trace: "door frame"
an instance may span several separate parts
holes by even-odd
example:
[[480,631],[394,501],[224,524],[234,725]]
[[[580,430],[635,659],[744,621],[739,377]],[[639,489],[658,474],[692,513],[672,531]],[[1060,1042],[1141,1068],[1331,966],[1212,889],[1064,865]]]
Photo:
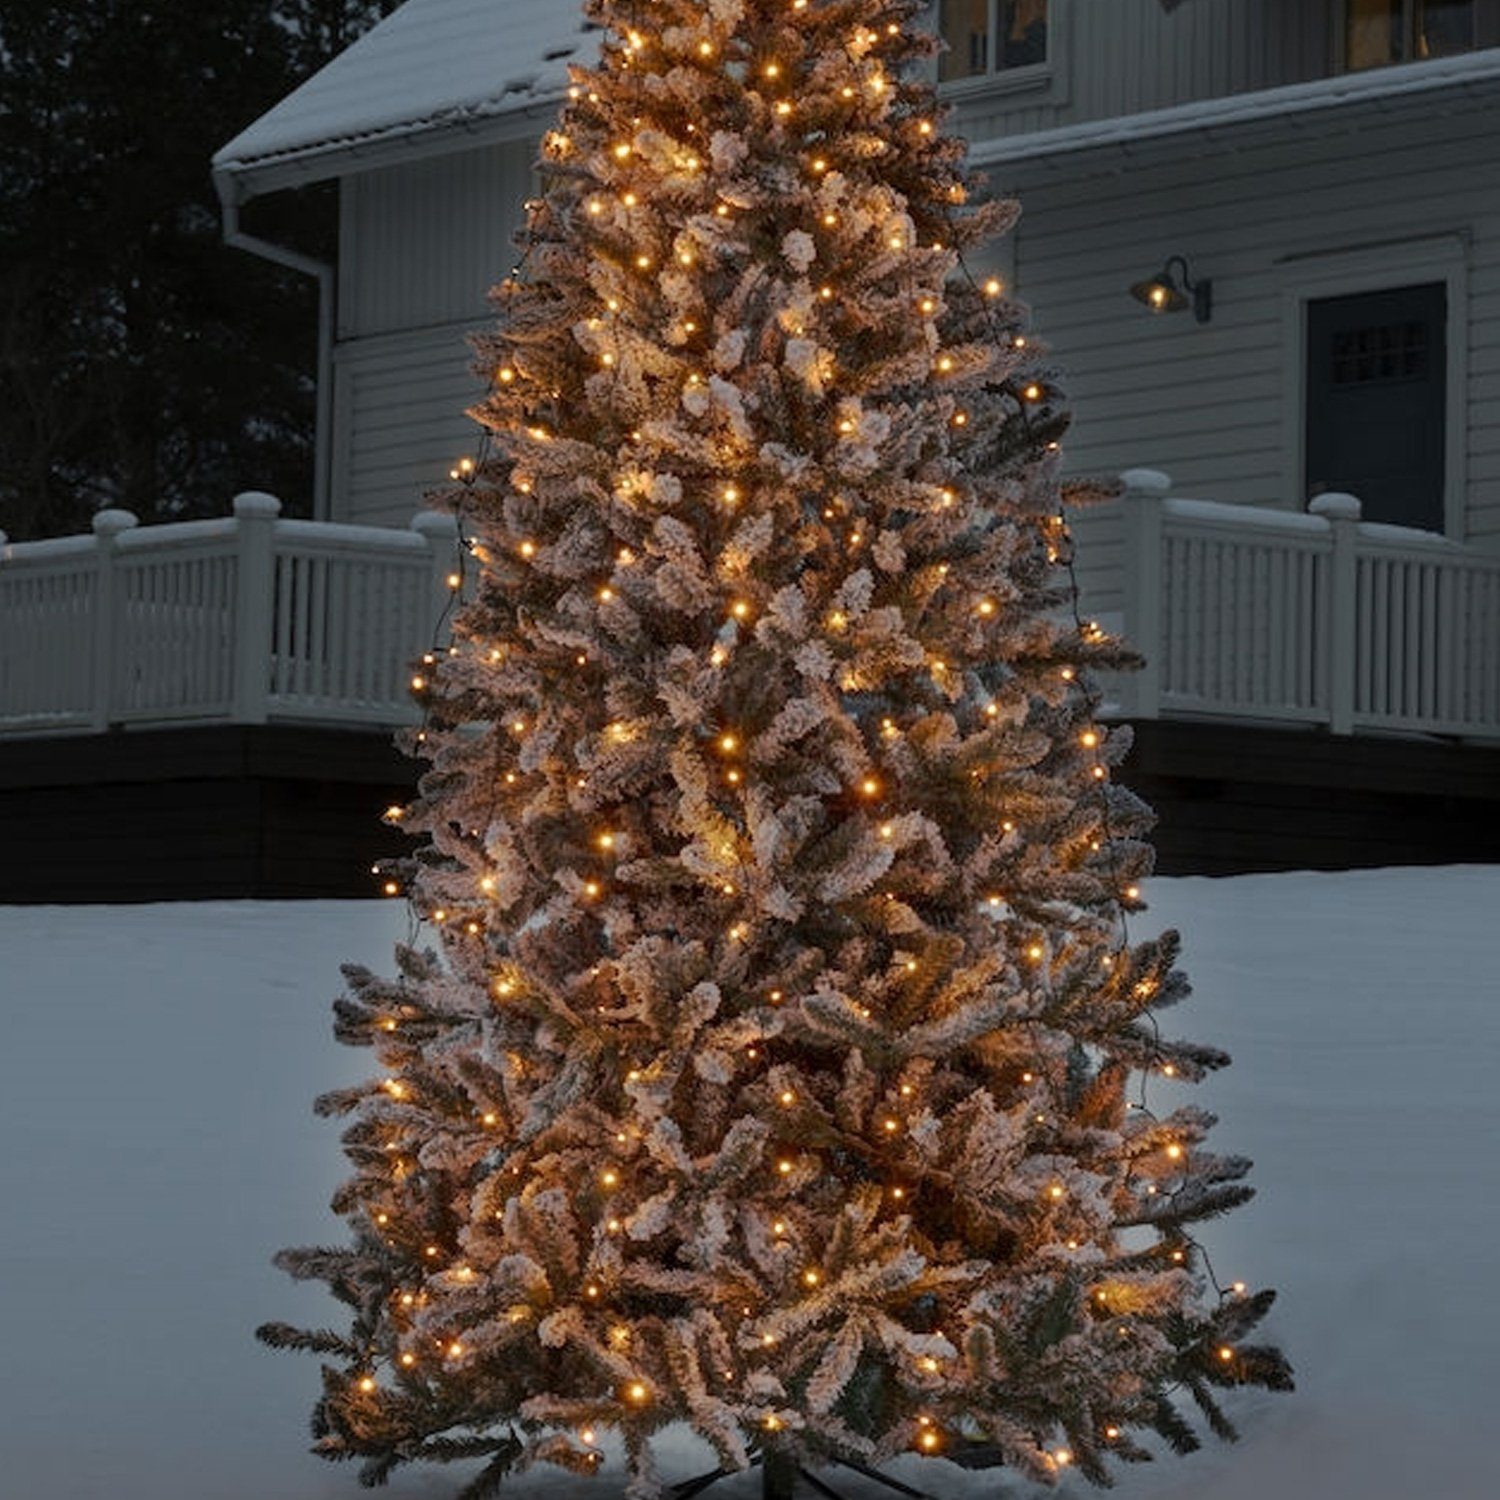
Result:
[[1462,542],[1466,528],[1468,421],[1468,242],[1465,234],[1453,234],[1287,257],[1277,263],[1281,297],[1283,501],[1290,510],[1305,511],[1307,360],[1308,303],[1320,299],[1442,282],[1446,285],[1447,317],[1445,330],[1446,368],[1444,470],[1444,535]]

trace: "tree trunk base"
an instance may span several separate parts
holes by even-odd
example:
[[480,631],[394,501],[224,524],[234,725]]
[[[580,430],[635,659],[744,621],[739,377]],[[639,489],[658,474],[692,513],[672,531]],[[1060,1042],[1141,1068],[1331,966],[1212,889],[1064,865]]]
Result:
[[799,1469],[796,1459],[788,1454],[768,1449],[764,1455],[762,1463],[762,1485],[761,1500],[794,1500]]

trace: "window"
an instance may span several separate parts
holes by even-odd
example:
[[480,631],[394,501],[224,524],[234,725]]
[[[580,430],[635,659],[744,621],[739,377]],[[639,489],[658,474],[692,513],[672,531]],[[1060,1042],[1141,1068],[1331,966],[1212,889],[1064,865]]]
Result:
[[977,78],[1043,66],[1048,62],[1049,0],[940,0],[939,19],[940,34],[949,46],[939,63],[940,82]]
[[1345,0],[1343,45],[1346,69],[1352,71],[1398,63],[1451,56],[1495,44],[1496,7],[1492,0]]

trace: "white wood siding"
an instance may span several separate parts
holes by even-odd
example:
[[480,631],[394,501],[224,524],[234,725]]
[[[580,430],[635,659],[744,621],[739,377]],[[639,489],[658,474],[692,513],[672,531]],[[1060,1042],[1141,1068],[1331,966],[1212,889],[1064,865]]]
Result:
[[347,177],[342,184],[339,338],[349,339],[485,316],[485,292],[516,263],[514,236],[522,221],[524,201],[532,191],[533,144],[517,143],[428,158]]
[[475,449],[477,432],[463,412],[482,393],[465,339],[489,320],[486,293],[517,261],[514,239],[532,188],[533,144],[518,142],[357,174],[343,180],[338,337],[334,358],[333,519],[360,523],[405,525],[429,488],[444,481],[455,459]]
[[1169,14],[1157,0],[1053,0],[1057,66],[1049,83],[1002,92],[967,83],[952,87],[953,101],[960,106],[957,127],[975,139],[1035,131],[1320,78],[1330,73],[1331,0],[1190,0]]
[[470,324],[459,322],[413,332],[378,336],[340,345],[336,351],[333,474],[334,520],[364,524],[405,526],[421,506],[424,492],[444,482],[457,459],[476,450],[477,428],[464,412],[483,392],[465,341]]
[[[1216,152],[1194,140],[1123,172],[1067,175],[1036,163],[994,170],[995,186],[1018,192],[1025,209],[1016,244],[1016,290],[1032,308],[1035,330],[1064,371],[1077,418],[1066,446],[1070,470],[1094,472],[1149,466],[1170,472],[1179,495],[1299,509],[1304,500],[1286,432],[1297,356],[1283,327],[1284,293],[1304,275],[1312,281],[1329,258],[1364,248],[1389,257],[1391,286],[1435,278],[1402,262],[1440,237],[1457,242],[1466,261],[1468,318],[1456,335],[1467,341],[1466,479],[1459,509],[1462,539],[1500,548],[1500,159],[1486,115],[1460,105],[1456,114],[1420,121],[1368,124],[1358,133],[1322,128],[1282,142]],[[1171,253],[1188,257],[1194,276],[1214,279],[1214,320],[1201,327],[1186,313],[1154,317],[1129,297],[1128,285],[1159,268]],[[1081,555],[1093,610],[1118,609],[1121,535],[1118,515],[1105,512],[1080,523]]]

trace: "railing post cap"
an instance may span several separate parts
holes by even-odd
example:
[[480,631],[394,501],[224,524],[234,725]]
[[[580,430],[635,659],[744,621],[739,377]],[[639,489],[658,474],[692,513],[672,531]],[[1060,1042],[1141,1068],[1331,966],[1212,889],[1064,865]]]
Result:
[[137,516],[127,509],[106,508],[94,513],[91,524],[93,532],[100,536],[113,536],[121,532],[134,528],[139,524]]
[[1360,521],[1362,513],[1362,503],[1355,495],[1344,492],[1326,492],[1313,497],[1308,504],[1308,513],[1320,516],[1330,521]]
[[1172,479],[1168,474],[1160,470],[1145,468],[1135,468],[1121,472],[1119,478],[1132,496],[1164,496],[1172,489]]
[[232,504],[233,515],[238,518],[275,518],[279,516],[283,506],[278,498],[266,492],[251,491],[235,495]]
[[425,509],[413,515],[408,528],[431,540],[446,540],[456,537],[458,530],[457,518],[451,514]]

